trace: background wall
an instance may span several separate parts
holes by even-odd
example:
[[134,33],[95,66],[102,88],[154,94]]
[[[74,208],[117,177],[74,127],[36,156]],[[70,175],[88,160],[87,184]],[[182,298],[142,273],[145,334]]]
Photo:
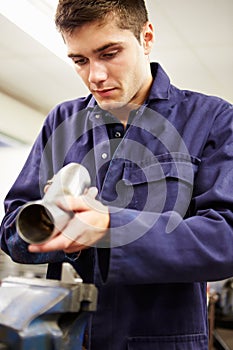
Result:
[[32,143],[40,129],[44,118],[44,114],[3,93],[0,93],[1,118],[0,119],[0,162],[1,166],[0,179],[0,219],[3,215],[3,199],[14,181],[26,158]]
[[0,92],[0,103],[1,109],[0,128],[0,132],[14,139],[18,140],[23,143],[31,144],[32,143],[42,124],[43,120],[45,116],[44,113],[40,112],[21,102],[10,96]]

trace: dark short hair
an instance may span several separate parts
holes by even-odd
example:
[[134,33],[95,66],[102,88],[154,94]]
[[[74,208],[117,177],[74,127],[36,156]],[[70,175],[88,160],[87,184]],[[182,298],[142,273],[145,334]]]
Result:
[[144,0],[59,0],[55,17],[55,23],[58,31],[62,33],[67,32],[71,33],[76,28],[95,21],[104,22],[104,21],[108,15],[113,15],[117,22],[118,27],[122,29],[127,29],[131,31],[140,42],[140,34],[144,25],[148,20],[148,14]]

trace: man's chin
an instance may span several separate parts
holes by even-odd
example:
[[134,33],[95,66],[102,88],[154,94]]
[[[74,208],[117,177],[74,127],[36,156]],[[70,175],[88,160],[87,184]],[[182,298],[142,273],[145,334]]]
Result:
[[117,101],[116,103],[116,101],[103,102],[104,101],[99,102],[97,101],[98,104],[102,109],[107,111],[112,112],[119,110],[127,106],[126,105],[126,104],[122,102]]

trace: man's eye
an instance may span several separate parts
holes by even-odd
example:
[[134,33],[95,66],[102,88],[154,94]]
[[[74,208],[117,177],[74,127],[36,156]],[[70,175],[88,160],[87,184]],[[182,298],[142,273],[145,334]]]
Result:
[[73,59],[74,64],[77,65],[81,66],[86,64],[87,63],[87,59],[85,58],[78,58],[80,59],[74,58],[76,59]]
[[116,50],[114,51],[103,54],[103,57],[108,59],[109,57],[109,59],[113,58],[117,55],[118,51]]

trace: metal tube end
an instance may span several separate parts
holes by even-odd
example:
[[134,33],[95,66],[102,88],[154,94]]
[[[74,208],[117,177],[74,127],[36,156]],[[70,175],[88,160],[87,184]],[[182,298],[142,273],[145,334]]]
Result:
[[34,244],[38,244],[42,243],[46,241],[50,238],[52,234],[54,229],[54,225],[53,218],[48,209],[44,205],[37,203],[29,203],[22,208],[18,214],[16,222],[17,230],[22,239],[28,243]]

